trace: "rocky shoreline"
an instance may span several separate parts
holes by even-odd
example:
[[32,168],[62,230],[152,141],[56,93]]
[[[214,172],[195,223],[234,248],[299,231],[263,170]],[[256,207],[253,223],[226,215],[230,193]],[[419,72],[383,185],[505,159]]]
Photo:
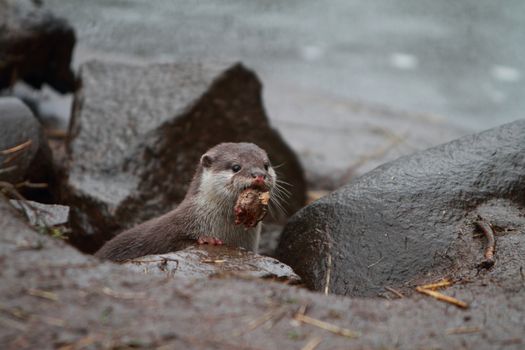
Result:
[[[0,78],[6,88],[0,101],[0,343],[4,349],[179,348],[226,349],[419,349],[423,348],[522,349],[525,339],[525,120],[521,120],[462,138],[458,130],[443,124],[429,129],[421,119],[416,122],[421,140],[416,149],[397,147],[399,154],[362,154],[358,159],[346,157],[354,140],[358,149],[368,149],[379,141],[344,130],[344,124],[320,126],[313,106],[297,126],[286,125],[268,118],[262,98],[263,84],[254,71],[240,62],[199,62],[141,65],[96,60],[84,63],[76,74],[70,68],[73,45],[68,41],[57,69],[31,63],[32,71],[0,65]],[[224,141],[251,141],[265,148],[290,192],[285,211],[268,220],[263,237],[265,256],[230,247],[191,246],[175,253],[140,258],[121,264],[102,262],[89,254],[120,231],[175,207],[183,198],[196,163],[204,150]],[[63,92],[75,90],[69,128],[61,139],[54,136],[10,89],[20,79],[38,88],[44,81]],[[392,141],[393,124],[410,125],[410,117],[390,111],[363,107],[350,118],[371,117],[360,126],[383,125],[381,135]],[[23,13],[36,13],[32,18],[75,38],[70,25],[35,6]],[[26,36],[0,36],[12,43],[0,47],[2,58],[27,41]],[[20,6],[6,0],[0,0],[1,8]],[[341,138],[330,139],[336,128]],[[36,82],[29,77],[36,75],[45,80]]]

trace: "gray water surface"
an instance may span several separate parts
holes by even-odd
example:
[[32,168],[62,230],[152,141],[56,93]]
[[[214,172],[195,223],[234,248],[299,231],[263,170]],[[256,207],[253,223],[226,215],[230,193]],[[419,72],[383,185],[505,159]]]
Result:
[[[156,0],[152,1],[124,0],[45,0],[46,5],[56,13],[69,19],[76,28],[79,41],[76,61],[80,62],[90,57],[104,56],[134,61],[240,60],[257,71],[265,85],[265,96],[270,116],[283,119],[281,105],[287,105],[287,89],[306,91],[311,96],[349,99],[387,105],[391,108],[433,114],[470,130],[479,130],[524,117],[525,95],[525,2],[518,0],[501,1],[485,0],[450,1],[410,0],[359,1],[353,0],[317,1],[306,0],[268,1],[263,0],[209,1]],[[307,98],[294,103],[309,103]]]

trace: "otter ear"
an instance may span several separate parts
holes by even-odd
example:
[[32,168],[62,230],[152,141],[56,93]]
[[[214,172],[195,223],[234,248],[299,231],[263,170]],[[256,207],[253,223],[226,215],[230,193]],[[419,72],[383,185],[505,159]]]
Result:
[[211,166],[211,165],[213,161],[212,157],[210,155],[204,154],[201,158],[200,163],[201,161],[202,166],[207,168],[207,167]]

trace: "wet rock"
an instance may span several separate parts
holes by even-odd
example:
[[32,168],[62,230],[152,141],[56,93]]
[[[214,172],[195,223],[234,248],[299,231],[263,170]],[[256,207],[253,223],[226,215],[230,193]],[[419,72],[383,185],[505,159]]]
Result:
[[[8,97],[0,98],[0,145],[0,164],[0,180],[14,184],[20,183],[27,180],[36,183],[46,183],[50,184],[54,183],[54,175],[52,155],[43,131],[40,125],[31,112],[21,101],[15,98]],[[30,197],[38,197],[39,190],[32,190]]]
[[[521,276],[524,266],[523,256],[525,249],[525,207],[523,202],[519,203],[506,199],[497,198],[483,203],[470,212],[456,229],[459,238],[451,251],[450,257],[454,258],[454,270],[448,271],[453,274],[457,280],[467,280],[486,279],[484,283],[494,283],[510,292],[520,292],[525,286],[525,275]],[[494,234],[495,243],[494,266],[484,264],[485,258],[484,253],[488,243],[485,236],[481,232],[475,223],[482,220],[490,225]]]
[[46,85],[39,89],[35,89],[23,82],[18,81],[11,89],[0,92],[0,96],[10,96],[18,98],[26,104],[30,108],[34,115],[46,130],[46,134],[51,138],[55,137],[63,139],[67,132],[71,111],[71,105],[73,98],[73,94],[62,94]]
[[47,84],[62,93],[70,92],[75,89],[75,78],[70,66],[75,39],[74,31],[67,21],[58,17],[26,0],[0,0],[0,89],[10,87],[18,80],[22,80],[36,88],[41,88],[43,84]]
[[[232,277],[190,280],[178,277],[168,278],[129,271],[128,267],[100,261],[90,256],[83,255],[64,242],[36,233],[26,224],[21,215],[0,198],[0,280],[0,301],[3,325],[0,329],[0,343],[7,349],[24,347],[34,349],[88,346],[94,348],[127,348],[131,347],[158,348],[226,349],[239,348],[278,349],[303,348],[314,339],[321,339],[323,348],[387,348],[395,344],[398,348],[491,349],[523,349],[525,286],[519,269],[511,270],[507,263],[496,264],[493,271],[482,272],[474,278],[454,285],[444,292],[469,303],[471,309],[463,310],[421,295],[415,295],[398,300],[351,298],[309,292],[303,289],[257,279]],[[358,333],[358,337],[352,339],[331,333],[323,328],[295,321],[294,317],[302,308],[309,317]],[[504,271],[510,272],[517,289],[505,288],[491,278]],[[515,234],[504,237],[516,239],[525,235],[525,226],[516,226]],[[525,244],[515,247],[516,254],[525,255]]]
[[90,62],[81,67],[82,88],[76,95],[71,127],[69,179],[64,192],[65,201],[72,206],[71,219],[75,234],[71,239],[76,246],[91,253],[116,232],[172,209],[183,198],[200,157],[207,149],[223,141],[247,141],[256,143],[267,151],[274,165],[279,165],[280,178],[291,183],[292,196],[288,199],[287,208],[290,214],[301,207],[305,199],[305,185],[300,164],[293,153],[267,119],[261,100],[261,85],[255,74],[241,65],[163,64],[144,66],[134,66],[112,63]]
[[32,226],[43,227],[50,227],[65,224],[67,224],[69,216],[69,207],[61,205],[52,205],[40,203],[32,201],[11,200],[10,202],[14,207],[22,212]]
[[[421,278],[447,274],[459,268],[472,269],[461,262],[470,262],[474,257],[462,256],[462,233],[459,228],[477,207],[491,200],[502,199],[512,201],[517,208],[525,204],[525,119],[470,136],[387,163],[352,181],[346,186],[304,208],[291,219],[285,228],[278,248],[277,257],[292,267],[311,288],[319,290],[329,289],[332,293],[364,296],[376,295],[386,286],[401,286]],[[512,266],[519,269],[517,261]]]
[[123,265],[135,271],[167,277],[179,277],[193,279],[199,278],[216,277],[236,275],[244,277],[263,278],[273,278],[293,284],[299,283],[300,279],[291,268],[272,258],[263,256],[241,249],[230,248],[225,246],[213,246],[204,245],[200,246],[191,246],[183,250],[174,253],[158,255],[152,255],[133,259]]

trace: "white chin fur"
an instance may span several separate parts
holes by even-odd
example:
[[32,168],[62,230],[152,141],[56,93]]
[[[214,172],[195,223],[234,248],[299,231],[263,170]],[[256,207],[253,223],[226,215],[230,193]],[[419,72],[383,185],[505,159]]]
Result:
[[204,169],[201,179],[200,188],[200,193],[206,195],[206,198],[202,198],[203,200],[216,202],[219,201],[223,201],[224,199],[232,196],[232,191],[230,185],[233,175],[234,174],[230,171],[213,172],[209,170]]
[[272,187],[276,186],[275,185],[275,184],[277,177],[275,172],[273,168],[271,166],[268,171],[269,175],[271,176],[272,182]]
[[245,230],[243,226],[234,224],[234,216],[233,207],[239,194],[236,190],[232,191],[231,181],[234,174],[230,171],[213,172],[209,170],[204,169],[202,175],[196,203],[197,207],[196,215],[199,215],[199,220],[196,220],[198,225],[195,230],[197,234],[203,234],[221,239],[228,245],[243,247],[249,250],[256,251],[257,249],[261,224],[257,225],[256,228]]

